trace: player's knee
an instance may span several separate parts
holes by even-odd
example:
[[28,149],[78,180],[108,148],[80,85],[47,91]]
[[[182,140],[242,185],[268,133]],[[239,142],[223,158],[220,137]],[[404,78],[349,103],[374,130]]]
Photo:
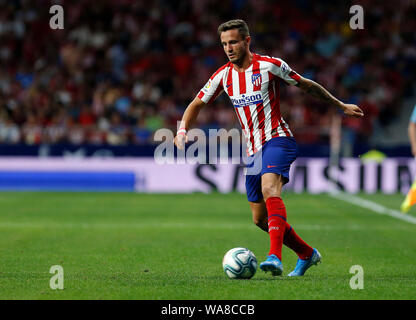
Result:
[[262,186],[262,193],[265,200],[266,200],[271,197],[280,197],[280,193],[278,189],[273,185],[269,185],[267,184]]

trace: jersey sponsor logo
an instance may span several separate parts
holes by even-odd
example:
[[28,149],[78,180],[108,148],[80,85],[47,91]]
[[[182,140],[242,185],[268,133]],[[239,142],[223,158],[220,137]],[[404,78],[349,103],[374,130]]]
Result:
[[259,73],[257,73],[252,75],[252,82],[254,86],[258,86],[261,85],[262,79],[261,74]]
[[212,80],[211,82],[211,78],[206,84],[204,87],[204,89],[208,90],[210,88]]
[[240,97],[234,98],[230,98],[232,103],[236,108],[241,107],[263,103],[263,101],[261,93],[254,93],[256,94],[248,95],[241,95]]

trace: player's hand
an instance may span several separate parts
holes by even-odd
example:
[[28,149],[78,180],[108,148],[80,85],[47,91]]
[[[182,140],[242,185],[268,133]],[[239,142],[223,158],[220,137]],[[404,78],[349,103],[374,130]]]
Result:
[[185,142],[186,143],[188,142],[188,138],[186,134],[182,133],[179,134],[178,133],[174,139],[174,143],[178,149],[183,150],[185,146]]
[[343,103],[341,107],[346,115],[354,117],[363,117],[364,115],[364,113],[361,108],[354,104],[347,104]]

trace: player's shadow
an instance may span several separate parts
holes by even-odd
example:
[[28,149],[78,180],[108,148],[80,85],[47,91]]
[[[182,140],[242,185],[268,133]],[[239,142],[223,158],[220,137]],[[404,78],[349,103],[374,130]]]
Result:
[[254,276],[253,278],[247,279],[230,279],[224,276],[204,276],[203,279],[213,281],[211,280],[220,281],[243,282],[257,282],[278,281],[289,281],[293,280],[293,278],[285,276],[281,276],[271,277],[273,276],[267,277],[258,277]]
[[[262,274],[258,275],[256,274],[253,278],[247,279],[230,279],[225,276],[204,276],[200,278],[207,280],[224,281],[239,281],[244,282],[248,281],[253,282],[257,282],[280,281],[295,281],[310,282],[314,282],[318,280],[323,280],[327,281],[329,278],[333,278],[339,281],[340,277],[339,275],[325,275],[327,276],[315,274],[313,274],[300,277],[289,277],[288,275],[276,276],[271,276],[270,274],[266,275]],[[345,279],[349,280],[348,276],[345,276]]]

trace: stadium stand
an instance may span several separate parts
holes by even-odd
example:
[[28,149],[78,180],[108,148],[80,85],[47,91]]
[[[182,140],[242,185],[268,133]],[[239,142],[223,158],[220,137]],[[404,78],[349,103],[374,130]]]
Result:
[[[65,29],[53,31],[49,26],[49,7],[53,2],[39,0],[23,1],[0,1],[0,143],[30,145],[68,143],[76,145],[84,144],[135,145],[152,143],[152,134],[160,127],[176,129],[176,122],[189,102],[216,69],[227,61],[219,43],[216,30],[218,25],[227,19],[242,17],[249,23],[254,40],[251,48],[258,53],[281,57],[297,72],[322,84],[340,99],[360,105],[367,115],[364,119],[344,119],[344,136],[351,143],[384,143],[376,137],[383,137],[392,124],[403,119],[408,107],[402,108],[405,102],[415,101],[416,37],[416,7],[413,1],[361,1],[365,11],[365,29],[352,31],[349,26],[349,2],[304,1],[280,2],[252,0],[236,0],[229,3],[219,0],[189,1],[92,1],[60,1],[65,9]],[[334,109],[302,94],[297,89],[288,87],[282,94],[282,111],[300,144],[326,143],[328,139],[328,128]],[[204,129],[222,127],[228,129],[239,126],[234,112],[225,97],[221,97],[200,115],[198,126]],[[396,143],[406,143],[406,134],[397,133]]]

